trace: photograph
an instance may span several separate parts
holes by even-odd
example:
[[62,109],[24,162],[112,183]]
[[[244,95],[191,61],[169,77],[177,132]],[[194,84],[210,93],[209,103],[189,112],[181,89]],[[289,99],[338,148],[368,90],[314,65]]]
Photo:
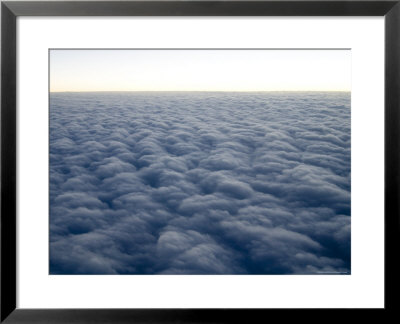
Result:
[[351,49],[186,49],[53,49],[49,50],[49,275],[351,275]]

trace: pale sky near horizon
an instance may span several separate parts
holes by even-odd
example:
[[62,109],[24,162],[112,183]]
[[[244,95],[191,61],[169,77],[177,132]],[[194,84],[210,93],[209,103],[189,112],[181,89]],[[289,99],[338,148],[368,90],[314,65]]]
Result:
[[59,50],[50,50],[50,92],[80,91],[351,91],[351,50],[345,50]]

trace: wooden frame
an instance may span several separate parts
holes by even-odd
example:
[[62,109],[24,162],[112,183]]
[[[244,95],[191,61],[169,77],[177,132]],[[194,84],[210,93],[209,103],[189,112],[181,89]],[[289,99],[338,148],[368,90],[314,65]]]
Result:
[[[373,316],[385,316],[396,311],[397,304],[396,297],[399,282],[396,264],[400,246],[399,237],[400,227],[399,216],[400,206],[399,183],[400,143],[399,139],[400,121],[400,1],[354,1],[320,1],[280,1],[268,0],[264,1],[96,1],[89,2],[63,1],[3,1],[1,7],[1,205],[1,322],[12,323],[77,323],[100,322],[104,323],[157,322],[234,322],[242,319],[261,318],[279,312],[279,317],[284,310],[237,310],[216,309],[212,310],[166,309],[104,309],[98,310],[58,309],[16,309],[16,139],[16,17],[21,16],[385,16],[385,22],[385,309],[372,312],[363,310],[371,320]],[[297,316],[310,316],[309,312],[314,310],[293,310]],[[333,310],[325,310],[331,314]]]

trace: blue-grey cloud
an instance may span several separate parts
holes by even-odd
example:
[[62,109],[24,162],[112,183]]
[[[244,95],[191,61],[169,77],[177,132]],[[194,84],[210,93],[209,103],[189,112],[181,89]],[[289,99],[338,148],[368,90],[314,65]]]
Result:
[[50,98],[50,274],[289,274],[350,273],[350,93],[285,93],[51,93]]

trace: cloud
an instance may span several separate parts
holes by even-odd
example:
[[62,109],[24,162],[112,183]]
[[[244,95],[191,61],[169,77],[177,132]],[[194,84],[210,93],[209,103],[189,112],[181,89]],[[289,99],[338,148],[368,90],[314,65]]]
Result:
[[350,171],[350,93],[310,93],[52,93],[50,100],[50,273],[55,274],[304,274],[350,272]]

